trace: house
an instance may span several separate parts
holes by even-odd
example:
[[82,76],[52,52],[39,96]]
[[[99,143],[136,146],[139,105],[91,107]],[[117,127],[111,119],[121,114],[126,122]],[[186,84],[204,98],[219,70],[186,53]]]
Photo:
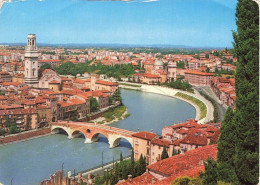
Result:
[[161,156],[163,149],[164,145],[165,146],[169,156],[172,155],[173,148],[173,144],[170,141],[166,140],[165,140],[160,136],[154,133],[150,132],[142,131],[143,132],[139,132],[132,135],[133,137],[133,144],[134,142],[133,148],[135,153],[134,156],[135,160],[137,160],[140,158],[141,154],[146,157],[146,163],[148,164],[152,164],[160,160],[161,160]]
[[212,77],[213,79],[213,74],[211,73],[207,73],[194,70],[186,70],[185,73],[185,81],[186,81],[191,84],[193,85],[200,86],[210,86],[211,82]]
[[133,80],[136,80],[134,81],[142,83],[147,84],[155,84],[161,81],[161,77],[159,75],[144,73],[135,73],[137,74],[133,74]]
[[0,74],[0,82],[11,82],[12,81],[12,77],[9,73],[5,71],[1,71]]
[[227,79],[223,77],[214,77],[211,82],[211,88],[215,94],[221,102],[222,103],[227,105],[228,106],[232,107],[234,110],[235,106],[236,95],[235,92],[235,79],[233,78]]

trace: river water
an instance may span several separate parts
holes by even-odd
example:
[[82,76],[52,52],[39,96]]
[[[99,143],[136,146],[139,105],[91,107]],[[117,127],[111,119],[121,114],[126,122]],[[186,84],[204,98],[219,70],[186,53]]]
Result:
[[[48,178],[50,174],[54,173],[56,170],[61,169],[62,163],[64,163],[64,172],[75,170],[78,172],[100,165],[102,160],[102,150],[104,153],[104,163],[111,161],[113,159],[119,159],[120,151],[125,156],[130,154],[130,144],[123,140],[120,142],[120,146],[110,149],[106,139],[101,134],[99,142],[89,144],[84,144],[84,138],[76,138],[69,140],[66,135],[58,134],[41,137],[26,141],[0,146],[0,184],[10,184],[12,178],[13,180],[13,185],[33,185],[38,184],[42,180]],[[187,103],[178,99],[155,94],[129,90],[121,90],[124,105],[128,107],[128,111],[131,115],[128,118],[112,124],[111,126],[137,131],[137,129],[149,131],[152,129],[156,133],[161,134],[161,128],[167,125],[171,125],[174,123],[179,123],[191,118],[195,118],[196,111],[194,107]]]

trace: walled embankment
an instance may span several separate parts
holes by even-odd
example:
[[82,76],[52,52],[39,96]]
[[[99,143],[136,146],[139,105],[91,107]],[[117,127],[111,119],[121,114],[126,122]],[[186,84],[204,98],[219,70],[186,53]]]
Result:
[[5,144],[15,142],[26,140],[41,136],[46,135],[51,133],[51,129],[49,128],[45,128],[41,129],[34,130],[23,132],[16,134],[9,135],[5,137],[0,137],[0,145],[3,144]]

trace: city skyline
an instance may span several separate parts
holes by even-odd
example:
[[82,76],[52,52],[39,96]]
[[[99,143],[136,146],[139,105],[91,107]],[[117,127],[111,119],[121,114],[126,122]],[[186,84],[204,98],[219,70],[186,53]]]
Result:
[[134,45],[165,45],[197,47],[232,47],[232,30],[235,30],[235,11],[236,1],[230,1],[216,0],[212,1],[206,0],[186,0],[182,1],[178,0],[169,0],[151,1],[143,0],[98,2],[77,0],[69,1],[71,0],[63,1],[57,0],[49,2],[49,0],[41,1],[32,0],[30,1],[15,1],[4,3],[1,9],[0,18],[0,43],[23,43],[25,35],[29,33],[35,33],[38,39],[37,43],[56,44],[69,44],[73,43],[80,44],[111,44]]

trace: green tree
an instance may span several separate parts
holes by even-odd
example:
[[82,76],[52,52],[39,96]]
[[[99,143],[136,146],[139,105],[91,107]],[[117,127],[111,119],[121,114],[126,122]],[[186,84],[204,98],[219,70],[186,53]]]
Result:
[[143,157],[142,153],[139,160],[140,166],[140,172],[141,174],[140,175],[144,173],[146,170],[146,159],[147,158]]
[[131,160],[130,173],[134,178],[135,175],[135,164],[134,155],[134,151],[132,148],[131,156]]
[[123,156],[121,151],[120,156],[120,162],[124,161],[123,160]]
[[94,112],[98,110],[98,103],[96,99],[97,98],[91,97],[90,102],[90,108],[91,112]]
[[52,68],[50,64],[44,64],[39,68],[44,70],[47,69],[51,69]]
[[165,159],[169,157],[166,149],[166,145],[165,147],[164,145],[161,157],[161,160]]
[[203,185],[217,185],[218,175],[217,166],[217,162],[212,159],[213,158],[208,158],[206,163],[204,163],[205,169],[205,173],[202,174],[203,181]]
[[176,64],[177,69],[178,68],[185,69],[185,63],[182,61],[177,61]]
[[0,129],[0,136],[5,135],[6,131],[5,133],[5,129]]
[[238,0],[236,11],[236,18],[237,32],[233,32],[234,42],[234,48],[237,55],[238,59],[235,77],[236,81],[236,107],[233,120],[236,125],[236,136],[234,139],[236,142],[236,152],[234,158],[235,170],[238,178],[241,184],[253,185],[258,183],[259,173],[259,6],[256,2],[249,0]]
[[224,119],[221,124],[221,132],[218,143],[218,149],[217,158],[219,165],[219,180],[221,180],[227,182],[237,182],[237,177],[236,177],[234,165],[233,158],[235,154],[235,149],[236,141],[233,139],[236,138],[236,126],[234,122],[232,121],[234,115],[233,110],[229,107],[226,112],[225,115]]
[[20,132],[20,130],[17,126],[16,124],[11,124],[11,125],[8,129],[8,134],[14,134]]

